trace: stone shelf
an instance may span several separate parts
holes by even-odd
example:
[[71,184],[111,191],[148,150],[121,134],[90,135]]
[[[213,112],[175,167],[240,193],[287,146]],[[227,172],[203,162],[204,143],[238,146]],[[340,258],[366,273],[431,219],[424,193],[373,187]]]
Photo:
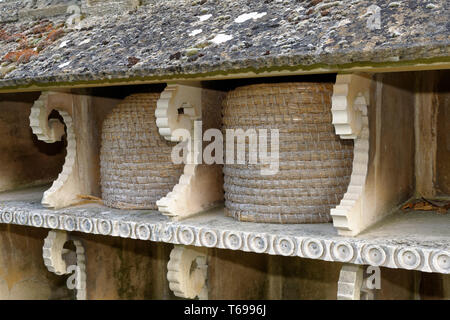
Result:
[[95,204],[86,204],[58,210],[45,209],[40,203],[44,188],[33,188],[0,194],[0,223],[21,225],[112,236],[177,244],[219,248],[276,255],[295,256],[314,259],[415,270],[450,274],[450,214],[440,215],[434,212],[395,212],[368,230],[356,237],[339,236],[331,223],[326,224],[282,225],[239,222],[223,215],[223,208],[217,208],[196,216],[174,223],[158,212],[146,210],[132,211],[114,209]]

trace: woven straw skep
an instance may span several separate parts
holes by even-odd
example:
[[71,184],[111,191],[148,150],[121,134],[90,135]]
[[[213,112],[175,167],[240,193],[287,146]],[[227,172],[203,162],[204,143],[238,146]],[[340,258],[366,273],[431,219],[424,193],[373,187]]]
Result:
[[[246,164],[226,164],[224,168],[225,212],[230,216],[242,221],[274,223],[323,223],[331,221],[330,210],[338,204],[346,191],[351,175],[353,152],[353,142],[344,141],[335,135],[332,123],[331,106],[332,84],[316,83],[281,83],[252,85],[238,88],[228,93],[223,110],[223,124],[224,138],[226,129],[257,129],[268,129],[268,139],[267,152],[271,149],[270,129],[279,129],[279,172],[273,175],[261,175],[262,164],[249,164],[249,142],[246,138]],[[236,158],[237,140],[232,144],[226,142],[225,148],[234,147]]]
[[177,183],[183,171],[183,165],[174,165],[171,160],[172,144],[166,141],[159,135],[155,117],[156,103],[160,94],[150,93],[148,94],[134,94],[126,98],[108,115],[103,124],[100,158],[101,162],[101,175],[102,197],[107,206],[123,209],[157,209],[156,202],[170,192]]

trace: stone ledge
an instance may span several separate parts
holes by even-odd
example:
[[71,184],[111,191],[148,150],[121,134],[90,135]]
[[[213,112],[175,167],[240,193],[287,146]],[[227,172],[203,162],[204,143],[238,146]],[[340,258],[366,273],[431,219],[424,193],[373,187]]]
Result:
[[275,255],[293,256],[330,261],[432,272],[450,274],[450,235],[447,230],[450,225],[450,215],[438,215],[434,213],[417,212],[409,213],[395,213],[374,227],[355,238],[339,236],[331,224],[291,225],[248,223],[239,222],[223,215],[223,208],[214,209],[207,212],[179,222],[172,222],[158,212],[141,210],[137,211],[118,210],[98,205],[85,205],[56,210],[45,209],[40,203],[41,191],[34,190],[0,194],[0,223],[13,224],[110,236],[155,241],[177,244],[237,250]]

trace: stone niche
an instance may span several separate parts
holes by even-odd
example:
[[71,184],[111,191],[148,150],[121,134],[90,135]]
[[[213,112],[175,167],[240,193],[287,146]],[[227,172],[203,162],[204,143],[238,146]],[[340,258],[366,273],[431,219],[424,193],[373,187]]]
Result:
[[[35,100],[39,97],[39,93],[21,93],[19,94],[4,94],[0,95],[0,133],[2,137],[0,141],[0,176],[2,177],[0,181],[0,192],[20,188],[48,184],[55,180],[61,170],[64,163],[65,154],[66,150],[64,141],[50,144],[38,140],[36,136],[32,133],[29,123],[30,110]],[[50,117],[59,117],[54,112]]]
[[430,199],[448,199],[450,196],[450,86],[448,80],[450,73],[449,71],[431,71],[419,73],[416,78],[415,86],[416,158],[415,174],[416,176],[416,190],[418,195]]
[[42,239],[46,236],[47,230],[43,229],[0,224],[0,300],[68,300],[73,299],[73,291],[69,290],[66,285],[66,277],[60,277],[47,271],[42,260]]
[[436,154],[436,191],[437,195],[450,196],[450,84],[448,80],[449,72],[442,72],[438,73],[437,94],[436,96],[438,104],[436,128],[437,134],[436,141],[437,145]]
[[48,207],[57,208],[72,205],[82,201],[80,196],[85,195],[100,197],[99,149],[101,125],[104,117],[123,98],[109,98],[108,94],[66,90],[67,91],[51,92],[14,93],[0,95],[0,132],[3,138],[0,142],[0,177],[0,192],[25,188],[36,187],[39,192],[45,190],[43,204]]
[[[378,74],[371,76],[370,101],[367,112],[370,135],[368,139],[366,191],[368,204],[373,204],[374,211],[365,210],[358,231],[367,229],[407,201],[419,197],[430,199],[450,199],[450,121],[448,71],[431,71]],[[79,194],[101,197],[100,164],[101,129],[106,118],[124,98],[137,93],[161,93],[166,86],[131,86],[90,89],[75,89],[63,91],[0,94],[0,151],[0,192],[55,183],[68,160],[68,134],[70,127],[76,139],[76,156],[72,159],[77,166],[75,180],[63,194],[71,197],[63,206],[76,204]],[[307,298],[334,299],[340,264],[336,263],[275,256],[214,248],[209,248],[208,267],[209,299],[232,299],[290,299]],[[95,235],[84,231],[75,234],[82,240],[86,250],[87,273],[90,280],[87,289],[87,299],[174,298],[164,277],[172,245],[121,238],[117,236]],[[37,275],[46,273],[41,260],[42,240],[47,233],[36,227],[10,227],[5,223],[0,225],[0,298],[68,298],[63,283],[52,277]],[[415,271],[385,269],[383,273],[383,288],[375,298],[415,298]],[[211,97],[203,99],[205,107],[199,115],[205,120],[209,117],[220,121],[220,105],[226,91],[233,89],[233,85],[221,83],[221,91],[210,93]],[[442,287],[437,291],[423,281],[422,297],[429,295],[440,298],[449,296],[449,276],[431,273],[419,276]],[[44,108],[46,113],[39,119],[39,126],[30,128],[30,115],[33,107]],[[177,115],[193,113],[184,102],[183,107]],[[434,212],[428,212],[423,222],[433,221]],[[424,225],[416,224],[413,228],[420,234]],[[229,279],[234,277],[237,286],[229,286]],[[10,263],[10,256],[17,257],[17,265]],[[177,201],[184,194],[173,192]],[[174,128],[162,126],[160,133]],[[31,259],[34,265],[31,269],[27,267]],[[48,132],[41,132],[35,128],[45,128]],[[180,211],[187,209],[184,205],[176,209]],[[214,88],[212,83],[201,83],[209,86]],[[194,88],[185,89],[191,94]]]
[[[355,141],[355,159],[352,176],[358,177],[357,165],[362,162],[367,170],[363,179],[351,179],[350,187],[341,204],[333,213],[333,223],[341,235],[355,236],[392,214],[401,214],[405,212],[400,209],[404,204],[425,198],[427,200],[448,202],[450,195],[450,173],[449,98],[448,71],[425,71],[415,72],[380,73],[371,76],[370,94],[367,107],[369,135],[364,153],[358,150],[358,137]],[[417,215],[423,216],[431,228],[438,213],[436,207],[432,210],[424,212],[417,211]],[[418,231],[427,227],[423,225],[417,225]],[[359,200],[350,208],[353,199]],[[352,189],[361,191],[351,193]]]

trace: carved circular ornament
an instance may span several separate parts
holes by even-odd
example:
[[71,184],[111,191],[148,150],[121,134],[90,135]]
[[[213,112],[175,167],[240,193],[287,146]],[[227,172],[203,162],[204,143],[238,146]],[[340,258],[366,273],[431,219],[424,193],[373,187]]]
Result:
[[285,256],[289,256],[294,255],[295,251],[295,243],[291,238],[287,237],[277,237],[275,241],[275,243],[274,247],[276,252],[280,254]]
[[112,226],[110,221],[102,219],[98,221],[98,229],[100,233],[100,234],[104,235],[108,235],[110,234],[112,230]]
[[38,227],[42,227],[43,225],[44,220],[41,214],[35,213],[34,213],[31,218],[31,222],[33,226]]
[[163,242],[168,242],[172,239],[173,235],[173,228],[170,226],[164,226],[162,230],[160,232],[160,237]]
[[2,215],[2,219],[4,223],[11,223],[13,220],[13,214],[9,211],[4,211]]
[[83,218],[81,221],[81,228],[83,232],[90,233],[93,231],[93,224],[91,220],[92,219],[87,218]]
[[70,231],[71,231],[75,230],[76,224],[76,223],[73,217],[65,217],[64,222],[64,226],[65,230]]
[[18,223],[22,225],[26,225],[28,221],[28,219],[29,213],[24,211],[19,211],[17,215],[17,219]]
[[248,246],[250,250],[258,253],[262,253],[266,251],[268,247],[268,243],[269,243],[265,235],[251,235],[248,239]]
[[313,259],[317,259],[323,256],[324,252],[324,248],[322,243],[318,240],[314,239],[308,239],[303,242],[303,251],[306,256]]
[[218,236],[216,232],[212,230],[200,229],[199,236],[201,245],[208,247],[215,247],[218,243]]
[[178,229],[178,238],[181,243],[185,245],[191,245],[195,240],[195,235],[192,229],[188,227],[183,227]]
[[126,238],[130,237],[131,233],[131,228],[129,224],[129,223],[124,222],[120,222],[119,227],[119,233],[120,237],[122,237]]
[[370,245],[363,248],[363,258],[371,265],[375,266],[379,266],[384,264],[386,260],[386,255],[385,251],[382,247],[374,245]]
[[241,248],[243,243],[241,242],[243,242],[241,237],[240,234],[232,231],[226,231],[224,235],[224,241],[225,247],[233,250],[237,250]]
[[136,234],[139,240],[149,240],[151,235],[151,231],[149,226],[145,224],[141,224],[136,227]]
[[435,269],[439,272],[446,273],[450,273],[450,255],[448,252],[444,252],[440,251],[433,255],[432,260],[432,264]]
[[348,262],[352,260],[354,256],[355,251],[352,245],[348,243],[341,241],[333,244],[331,252],[334,260],[344,262]]
[[410,248],[406,248],[408,249],[402,249],[398,251],[397,255],[397,259],[398,263],[402,268],[409,269],[414,269],[418,268],[422,261],[422,260],[421,256],[417,250]]
[[47,224],[49,228],[53,229],[57,229],[59,226],[59,221],[58,217],[52,214],[49,214],[47,217]]

